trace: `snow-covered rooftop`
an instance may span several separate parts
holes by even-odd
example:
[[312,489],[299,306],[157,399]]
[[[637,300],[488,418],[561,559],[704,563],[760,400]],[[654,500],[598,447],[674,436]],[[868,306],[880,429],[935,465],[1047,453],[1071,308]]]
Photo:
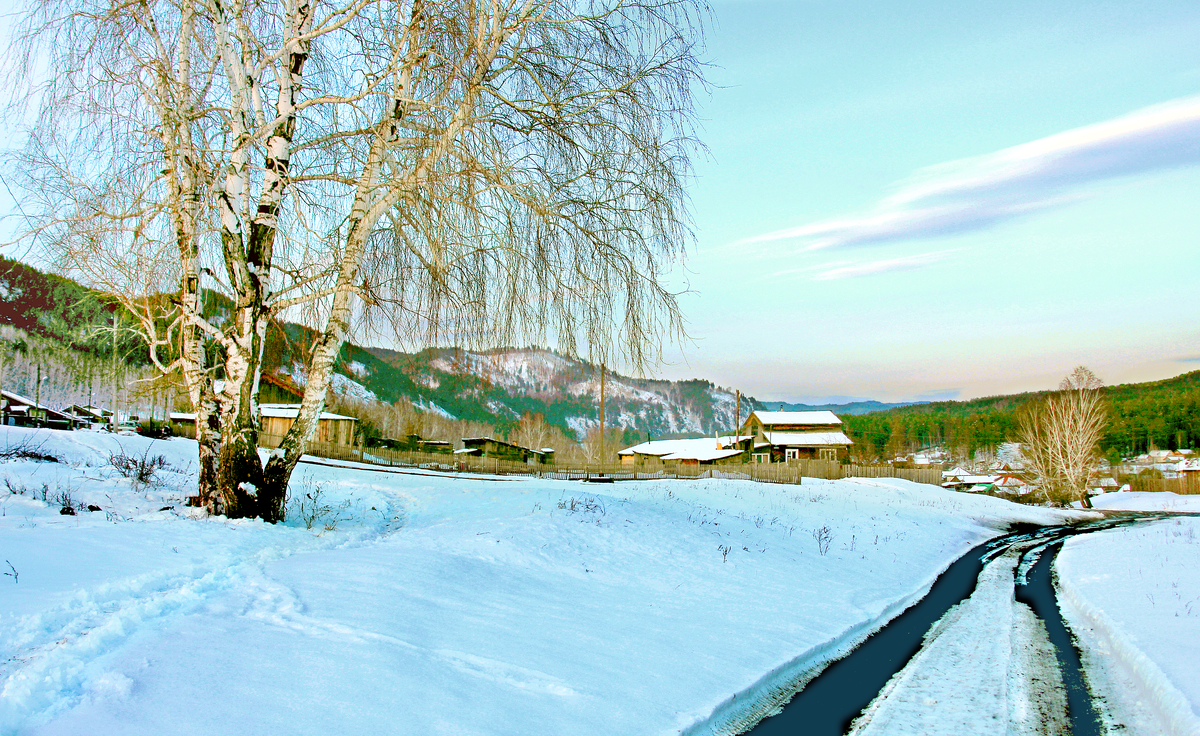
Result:
[[944,485],[979,484],[991,484],[999,481],[999,476],[987,475],[965,475],[961,476],[956,476],[956,480],[947,481]]
[[637,454],[657,456],[664,460],[693,460],[704,461],[724,458],[739,454],[741,450],[729,447],[736,438],[730,437],[718,438],[703,438],[648,441],[619,451],[619,455],[629,456]]
[[32,399],[16,393],[5,390],[0,390],[0,394],[11,401],[15,401],[30,406],[43,409],[49,409],[44,405],[39,404]]
[[832,411],[824,410],[822,411],[787,412],[768,412],[756,411],[752,413],[765,425],[784,424],[815,425],[823,424],[834,425],[839,425],[843,423]]
[[[299,404],[260,404],[260,414],[262,417],[285,418],[296,419],[299,409]],[[326,411],[321,413],[320,419],[325,420],[357,420],[353,416],[342,415]]]
[[842,432],[765,432],[766,437],[773,446],[807,446],[830,445],[850,445],[854,443]]

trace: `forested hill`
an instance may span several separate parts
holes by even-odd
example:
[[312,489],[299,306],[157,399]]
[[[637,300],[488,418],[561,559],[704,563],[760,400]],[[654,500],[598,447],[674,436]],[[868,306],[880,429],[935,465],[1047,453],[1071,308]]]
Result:
[[[410,402],[419,410],[452,419],[486,424],[502,435],[526,413],[543,416],[547,422],[580,439],[598,424],[599,367],[543,348],[502,348],[484,351],[433,348],[410,354],[346,343],[336,363],[333,390],[342,410],[353,411],[353,401]],[[101,371],[108,367],[113,348],[113,314],[120,325],[117,346],[121,369],[146,367],[149,354],[129,327],[133,320],[112,299],[104,299],[72,280],[40,271],[21,262],[0,257],[0,325],[14,334],[0,339],[15,342],[15,330],[30,336],[38,346],[18,362],[0,360],[0,384],[19,391],[33,384],[33,364],[58,364],[64,387],[78,382],[79,356],[91,355]],[[606,427],[625,430],[621,439],[631,444],[649,436],[706,435],[733,428],[739,407],[743,418],[757,406],[753,398],[741,396],[740,407],[733,391],[700,379],[668,381],[629,377],[608,371]],[[304,384],[307,350],[316,337],[311,328],[282,321],[268,328],[264,350],[263,370]],[[231,308],[228,298],[206,290],[204,313],[220,324]],[[50,403],[77,402],[77,396],[51,395]]]
[[864,400],[842,403],[809,404],[803,403],[792,403],[780,401],[769,401],[759,402],[764,410],[773,411],[815,411],[826,410],[831,411],[840,416],[847,415],[859,415],[883,411],[888,409],[909,406],[929,402],[913,402],[885,403],[874,400]]
[[[843,416],[845,425],[863,454],[885,456],[910,452],[934,445],[945,447],[960,456],[970,455],[977,449],[1016,439],[1018,410],[1027,402],[1049,396],[1050,391],[980,398],[967,401],[945,401],[900,407],[858,416]],[[1200,445],[1200,371],[1193,371],[1173,378],[1144,383],[1122,384],[1102,389],[1111,422],[1100,447],[1105,454],[1127,456],[1147,451],[1151,447],[1162,449],[1192,448]]]

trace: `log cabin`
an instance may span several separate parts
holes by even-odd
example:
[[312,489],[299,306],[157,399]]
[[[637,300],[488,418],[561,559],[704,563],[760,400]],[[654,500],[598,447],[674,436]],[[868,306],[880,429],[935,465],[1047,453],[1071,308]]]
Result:
[[831,411],[809,411],[797,412],[753,411],[740,429],[738,434],[754,436],[751,461],[761,463],[783,462],[802,459],[836,461],[848,459],[850,446],[854,442],[844,433],[841,419]]

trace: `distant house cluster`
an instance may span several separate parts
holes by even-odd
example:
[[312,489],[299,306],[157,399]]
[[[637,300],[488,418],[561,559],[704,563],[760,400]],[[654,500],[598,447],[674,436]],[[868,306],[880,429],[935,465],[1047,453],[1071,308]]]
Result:
[[[1031,475],[1021,463],[997,463],[984,474],[973,472],[957,467],[942,473],[943,479],[942,486],[949,489],[974,493],[993,493],[1017,496],[1023,496],[1034,490]],[[1116,479],[1107,474],[1108,471],[1096,471],[1088,481],[1088,491],[1094,495],[1129,489],[1128,484],[1120,488]]]
[[1178,450],[1152,450],[1136,457],[1127,466],[1126,470],[1132,474],[1139,474],[1151,471],[1157,471],[1165,479],[1177,478],[1200,471],[1200,457],[1195,450],[1187,449]]
[[984,474],[975,473],[958,467],[942,472],[942,486],[949,489],[974,493],[983,492],[1021,496],[1029,492],[1031,488],[1023,468],[1019,465],[1001,464],[988,473]]
[[624,465],[649,465],[667,463],[710,465],[745,463],[782,463],[801,460],[839,461],[848,458],[849,448],[853,443],[843,430],[841,420],[831,411],[783,412],[754,411],[735,435],[693,439],[653,440],[623,449],[618,454]]

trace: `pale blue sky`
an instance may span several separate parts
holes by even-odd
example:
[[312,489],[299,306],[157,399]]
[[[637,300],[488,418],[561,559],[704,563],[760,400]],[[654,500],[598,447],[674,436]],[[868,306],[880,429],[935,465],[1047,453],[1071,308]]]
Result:
[[1075,364],[1086,363],[1110,383],[1168,377],[1200,366],[1200,42],[1200,4],[1193,0],[1152,2],[975,1],[962,3],[835,0],[717,0],[707,46],[713,92],[701,99],[708,158],[699,162],[692,194],[699,240],[677,282],[692,289],[682,302],[695,343],[670,354],[664,377],[703,377],[767,400],[845,396],[898,400],[967,397],[1053,386]]
[[708,45],[715,88],[703,105],[704,139],[711,151],[692,190],[699,240],[687,266],[691,293],[682,300],[696,342],[662,371],[669,377],[703,377],[770,400],[856,395],[887,400],[972,396],[1051,387],[1076,364],[1086,363],[1110,383],[1165,377],[1200,367],[1200,278],[1200,3],[976,2],[971,3],[731,0],[717,3]]

